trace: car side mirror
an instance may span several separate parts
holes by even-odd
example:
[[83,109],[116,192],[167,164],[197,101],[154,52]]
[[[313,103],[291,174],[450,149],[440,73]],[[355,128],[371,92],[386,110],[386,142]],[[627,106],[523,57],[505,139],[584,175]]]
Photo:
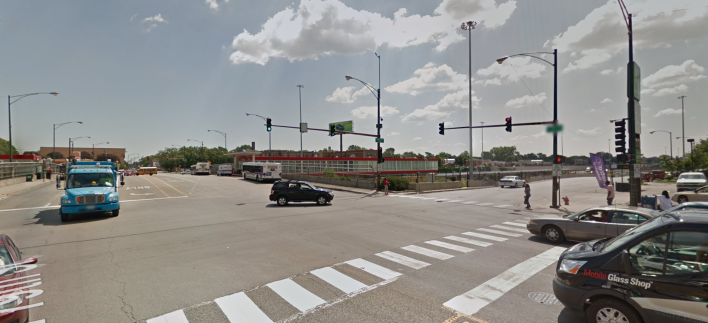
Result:
[[126,183],[122,181],[120,182],[121,186],[124,186],[125,184]]
[[33,258],[26,258],[22,260],[21,264],[25,265],[30,264],[36,264],[38,260],[39,259],[35,258],[31,257]]
[[573,221],[577,222],[580,220],[578,219],[580,218],[576,217],[572,219]]

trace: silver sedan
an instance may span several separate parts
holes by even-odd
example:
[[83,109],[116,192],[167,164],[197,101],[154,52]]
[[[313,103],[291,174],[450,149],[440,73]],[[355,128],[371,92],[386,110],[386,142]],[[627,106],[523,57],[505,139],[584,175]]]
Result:
[[582,241],[598,239],[620,235],[625,231],[654,217],[651,213],[651,209],[632,207],[624,207],[604,206],[587,209],[577,213],[560,217],[553,215],[542,216],[529,220],[527,227],[530,233],[541,236],[552,243],[560,243],[566,240]]

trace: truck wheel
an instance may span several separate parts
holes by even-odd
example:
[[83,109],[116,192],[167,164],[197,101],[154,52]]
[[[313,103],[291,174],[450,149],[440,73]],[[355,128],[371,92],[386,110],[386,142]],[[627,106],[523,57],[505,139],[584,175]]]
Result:
[[111,213],[112,218],[113,217],[117,217],[119,214],[120,209],[115,209],[117,210],[113,210]]
[[62,223],[63,222],[67,222],[71,220],[72,218],[73,217],[69,214],[64,213],[60,211],[60,215]]
[[588,323],[616,322],[637,323],[641,323],[642,321],[636,311],[625,303],[619,300],[610,298],[603,298],[593,302],[589,308],[585,312]]

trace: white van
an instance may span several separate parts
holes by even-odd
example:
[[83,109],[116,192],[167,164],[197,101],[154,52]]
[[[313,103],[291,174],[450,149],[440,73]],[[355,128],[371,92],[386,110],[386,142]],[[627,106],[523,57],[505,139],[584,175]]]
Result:
[[229,176],[233,175],[233,171],[234,169],[232,164],[222,164],[224,165],[219,165],[217,171],[217,176]]

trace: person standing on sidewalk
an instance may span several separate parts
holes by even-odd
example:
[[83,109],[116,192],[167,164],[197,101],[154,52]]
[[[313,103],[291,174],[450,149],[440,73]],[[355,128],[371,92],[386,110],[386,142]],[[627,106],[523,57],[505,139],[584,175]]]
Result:
[[607,189],[607,199],[608,205],[612,205],[613,201],[613,200],[615,197],[615,191],[614,187],[611,183],[610,181],[606,181]]
[[529,200],[531,195],[530,191],[531,192],[530,186],[527,182],[524,186],[525,187],[524,192],[525,192],[524,201],[525,206],[526,204],[526,209],[531,209],[530,203]]
[[384,181],[385,195],[388,195],[388,189],[389,183],[387,179],[388,178],[384,178]]

